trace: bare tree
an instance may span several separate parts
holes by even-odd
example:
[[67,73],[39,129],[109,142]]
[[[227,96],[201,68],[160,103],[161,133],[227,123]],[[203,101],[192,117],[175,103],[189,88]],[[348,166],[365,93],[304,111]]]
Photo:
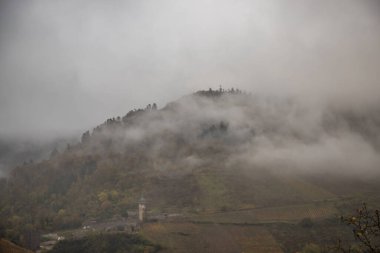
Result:
[[340,217],[343,222],[351,227],[355,238],[357,240],[357,244],[346,247],[343,246],[341,241],[339,241],[337,247],[334,249],[338,252],[349,253],[353,252],[374,253],[380,253],[380,221],[379,210],[372,211],[368,209],[366,204],[364,202],[361,208],[357,209],[356,214],[351,216],[345,217]]

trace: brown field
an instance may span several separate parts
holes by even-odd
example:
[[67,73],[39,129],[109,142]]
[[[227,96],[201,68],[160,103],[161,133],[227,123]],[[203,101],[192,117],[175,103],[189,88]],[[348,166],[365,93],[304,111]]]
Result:
[[252,226],[223,225],[213,224],[174,223],[173,223],[153,223],[149,224],[145,224],[142,230],[142,234],[148,239],[163,246],[164,249],[160,252],[177,252],[181,253],[194,252],[202,253],[215,252],[221,253],[238,252],[267,253],[265,252],[278,253],[283,252],[276,241],[266,228],[262,227]]
[[261,208],[248,210],[227,212],[210,213],[198,215],[191,218],[193,221],[202,222],[228,223],[239,224],[239,223],[244,224],[268,223],[277,222],[290,222],[294,223],[298,222],[304,218],[318,219],[329,218],[339,213],[332,203],[318,203],[312,204],[296,205],[276,207],[266,208]]
[[9,241],[4,239],[0,239],[0,252],[3,253],[32,253],[34,252],[27,249],[25,249]]

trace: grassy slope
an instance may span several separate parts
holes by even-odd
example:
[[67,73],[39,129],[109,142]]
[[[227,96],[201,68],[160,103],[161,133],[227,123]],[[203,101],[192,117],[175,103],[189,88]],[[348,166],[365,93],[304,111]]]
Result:
[[157,223],[155,224],[146,224],[143,229],[142,233],[149,239],[163,246],[164,250],[159,252],[177,252],[181,253],[194,252],[204,253],[209,252],[274,252],[283,252],[270,233],[264,227],[250,227],[227,225],[207,224],[177,223]]

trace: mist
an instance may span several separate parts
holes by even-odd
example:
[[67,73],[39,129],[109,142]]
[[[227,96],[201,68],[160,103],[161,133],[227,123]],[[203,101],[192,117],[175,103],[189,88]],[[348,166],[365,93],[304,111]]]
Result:
[[352,110],[377,107],[380,90],[378,69],[380,58],[379,1],[290,1],[271,0],[267,1],[137,1],[3,1],[0,10],[0,136],[16,136],[48,138],[58,135],[72,135],[94,126],[111,116],[122,115],[131,109],[141,107],[154,101],[161,107],[183,95],[202,89],[233,86],[257,94],[269,94],[279,96],[293,96],[321,105],[330,104]]
[[129,155],[134,154],[143,155],[143,160],[153,162],[144,168],[166,174],[190,173],[203,168],[224,168],[235,174],[241,167],[258,175],[262,169],[268,173],[281,174],[285,173],[310,175],[324,173],[341,177],[355,177],[363,179],[378,178],[380,171],[380,115],[379,110],[354,111],[317,105],[313,102],[295,98],[287,98],[239,93],[212,91],[204,91],[199,93],[183,97],[169,104],[160,110],[143,109],[130,112],[125,117],[109,120],[96,128],[73,149],[74,154],[107,156],[109,154]]

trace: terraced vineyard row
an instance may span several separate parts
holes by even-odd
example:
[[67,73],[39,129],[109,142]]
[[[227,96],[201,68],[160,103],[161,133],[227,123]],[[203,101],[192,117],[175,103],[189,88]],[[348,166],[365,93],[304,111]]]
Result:
[[210,214],[205,214],[197,216],[192,217],[192,221],[205,222],[228,223],[237,223],[235,224],[243,223],[257,223],[280,222],[297,222],[305,218],[319,219],[331,217],[338,213],[337,209],[333,205],[329,203],[327,204],[315,204],[297,205],[278,207],[268,208],[264,208],[240,211],[226,212],[222,212]]

